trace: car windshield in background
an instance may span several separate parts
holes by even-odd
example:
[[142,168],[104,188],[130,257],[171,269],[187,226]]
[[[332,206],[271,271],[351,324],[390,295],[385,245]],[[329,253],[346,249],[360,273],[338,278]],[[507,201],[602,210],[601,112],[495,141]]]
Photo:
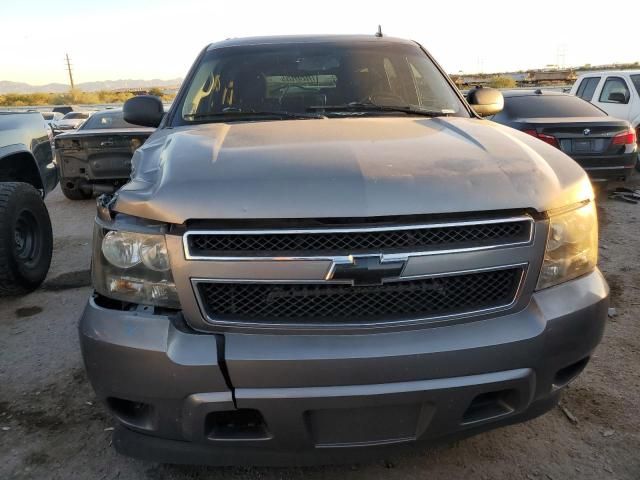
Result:
[[142,128],[139,126],[128,123],[124,120],[122,112],[111,112],[109,113],[101,113],[92,115],[82,126],[82,130],[99,129],[110,129],[133,128]]
[[65,120],[82,119],[86,119],[90,116],[86,113],[75,112],[71,112],[66,114],[63,118]]
[[460,115],[469,116],[467,111],[443,76],[426,54],[416,45],[323,42],[306,44],[253,45],[244,47],[217,48],[207,52],[197,68],[180,106],[181,123],[216,121],[226,121],[250,117],[267,118],[270,114],[282,118],[303,118],[321,115],[390,114]]
[[570,95],[527,95],[523,96],[514,96],[505,98],[505,113],[512,118],[539,118],[562,117],[601,117],[608,116],[603,111],[578,97]]
[[41,112],[42,115],[44,119],[48,121],[49,120],[53,120],[54,118],[54,113],[52,112]]

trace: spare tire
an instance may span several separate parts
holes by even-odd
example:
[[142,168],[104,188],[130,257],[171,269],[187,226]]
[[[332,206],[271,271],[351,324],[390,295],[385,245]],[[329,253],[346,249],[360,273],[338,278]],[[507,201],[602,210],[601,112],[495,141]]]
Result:
[[52,256],[53,240],[51,224],[48,212],[41,195],[34,187],[26,183],[16,182],[0,182],[0,296],[24,294],[37,288],[44,280],[48,272]]

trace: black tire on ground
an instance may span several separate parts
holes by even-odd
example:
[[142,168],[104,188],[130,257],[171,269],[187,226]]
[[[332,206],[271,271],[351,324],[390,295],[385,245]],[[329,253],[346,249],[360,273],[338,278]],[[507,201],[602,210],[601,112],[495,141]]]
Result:
[[37,288],[44,280],[48,272],[52,256],[53,240],[51,224],[48,212],[40,193],[31,185],[18,182],[0,182],[0,296],[24,294]]
[[[636,171],[640,172],[640,152],[637,157],[636,163],[635,167]],[[640,146],[639,147],[640,149]]]
[[[80,188],[82,183],[80,179],[61,179],[60,183],[61,189],[65,197],[71,200],[85,200],[93,197],[91,192],[88,193]],[[73,184],[73,187],[72,187],[67,184]]]

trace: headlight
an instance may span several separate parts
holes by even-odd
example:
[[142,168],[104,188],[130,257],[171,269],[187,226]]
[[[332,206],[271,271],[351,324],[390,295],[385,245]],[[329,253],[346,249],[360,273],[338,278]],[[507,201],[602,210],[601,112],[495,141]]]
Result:
[[169,254],[163,234],[147,234],[117,230],[107,231],[99,225],[95,225],[93,267],[92,273],[94,286],[99,293],[107,297],[127,302],[171,308],[180,308],[177,293],[170,269]]
[[102,241],[102,253],[107,261],[114,266],[123,269],[132,268],[140,263],[140,253],[142,241],[141,235],[135,233],[115,231],[110,231],[104,237]]
[[596,207],[593,201],[571,211],[550,216],[549,223],[549,230],[544,259],[537,285],[537,289],[547,288],[575,278],[590,272],[596,267],[598,255],[598,237]]
[[155,235],[116,231],[109,231],[104,237],[102,241],[102,253],[107,261],[118,268],[125,269],[134,267],[142,262],[148,268],[155,271],[168,271],[170,267],[166,243],[163,235]]

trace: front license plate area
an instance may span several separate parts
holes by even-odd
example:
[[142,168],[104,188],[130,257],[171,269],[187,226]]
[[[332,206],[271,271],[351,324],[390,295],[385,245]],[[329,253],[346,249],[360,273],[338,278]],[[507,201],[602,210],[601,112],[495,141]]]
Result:
[[317,447],[338,447],[357,446],[406,442],[413,441],[425,430],[435,410],[433,405],[427,403],[417,404],[395,405],[372,407],[314,410],[306,412],[306,419]]

